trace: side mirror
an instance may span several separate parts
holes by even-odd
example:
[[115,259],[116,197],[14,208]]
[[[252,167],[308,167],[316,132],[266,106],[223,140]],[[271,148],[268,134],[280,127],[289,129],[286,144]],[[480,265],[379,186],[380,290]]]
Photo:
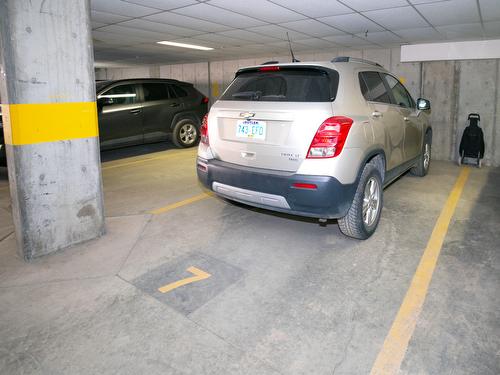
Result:
[[417,109],[420,110],[429,110],[431,109],[431,105],[429,100],[421,98],[420,97],[417,101]]
[[113,98],[107,97],[99,97],[97,101],[98,105],[102,106],[101,107],[109,105],[112,105],[114,102]]

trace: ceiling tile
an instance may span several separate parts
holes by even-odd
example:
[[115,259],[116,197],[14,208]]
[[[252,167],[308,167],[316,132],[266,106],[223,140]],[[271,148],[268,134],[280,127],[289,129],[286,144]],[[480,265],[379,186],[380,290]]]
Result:
[[416,7],[430,23],[437,26],[472,23],[480,22],[478,10],[475,0],[451,0],[445,2],[433,3],[418,5]]
[[452,40],[482,38],[483,36],[483,30],[480,23],[474,23],[470,24],[463,24],[439,26],[435,28],[448,39]]
[[382,31],[383,28],[359,14],[355,13],[351,14],[319,18],[317,19],[328,24],[336,28],[340,29],[349,33],[358,33],[367,31],[371,32],[376,31]]
[[92,29],[96,29],[107,25],[108,24],[92,21],[91,20],[91,25]]
[[312,49],[333,48],[337,46],[334,42],[327,40],[319,38],[313,38],[309,39],[303,40],[297,42],[292,45],[293,49],[298,49],[297,46],[301,45]]
[[124,36],[120,34],[100,31],[100,29],[92,31],[93,38],[99,41],[110,44],[114,46],[120,46],[133,44],[135,42],[139,43],[141,42],[143,43],[149,41],[139,37],[133,36],[127,36],[125,39]]
[[139,17],[151,14],[158,12],[159,10],[119,0],[91,0],[91,9],[97,11],[111,13],[124,16],[135,17]]
[[307,20],[302,20],[285,23],[279,25],[293,30],[312,36],[320,37],[332,35],[338,35],[344,33],[339,30],[325,24],[312,19],[305,19]]
[[263,35],[270,36],[284,40],[287,40],[287,31],[289,36],[292,41],[297,40],[310,38],[310,36],[305,34],[301,33],[276,25],[268,25],[264,26],[260,26],[246,29],[249,31],[255,32]]
[[352,13],[352,10],[344,5],[335,0],[310,0],[306,1],[302,0],[273,0],[274,3],[281,5],[286,8],[311,17],[318,17],[336,15]]
[[120,34],[122,38],[126,38],[131,37],[141,38],[145,40],[154,42],[173,38],[178,37],[170,34],[155,32],[129,27],[122,26],[122,24],[115,25],[111,25],[100,28],[99,31]]
[[500,38],[500,21],[496,21],[492,22],[485,22],[484,25],[485,34],[487,37],[491,37]]
[[144,18],[151,21],[162,23],[170,24],[176,26],[188,28],[198,30],[205,32],[213,32],[222,31],[230,29],[229,27],[215,23],[202,20],[177,14],[170,12],[163,12],[161,13],[145,17]]
[[208,33],[210,34],[204,34],[196,36],[197,39],[210,42],[215,43],[220,46],[239,46],[247,44],[248,42],[241,39],[234,38],[223,35],[212,33]]
[[426,27],[422,28],[414,28],[410,29],[398,30],[397,33],[399,35],[407,42],[419,42],[430,41],[435,40],[435,41],[443,39],[443,36],[432,27]]
[[387,9],[396,7],[400,6],[404,6],[408,5],[407,0],[385,0],[381,1],[367,0],[344,0],[343,3],[348,6],[358,11],[365,11],[379,9]]
[[500,21],[500,4],[499,0],[479,0],[483,21],[487,22],[490,21]]
[[[267,46],[271,47],[269,51],[272,52],[281,51],[281,52],[285,51],[288,52],[289,50],[289,45],[287,41],[282,41],[280,42],[266,43],[266,47]],[[294,45],[294,42],[292,42],[292,49]]]
[[95,10],[91,11],[91,20],[94,21],[107,24],[121,22],[130,19],[129,17],[128,17],[104,12],[94,11]]
[[365,33],[358,34],[357,36],[361,38],[364,38],[370,42],[384,45],[404,42],[401,38],[388,31],[382,31],[380,32],[369,32],[365,38]]
[[208,5],[204,3],[190,6],[175,10],[174,13],[182,14],[188,16],[205,20],[237,28],[244,28],[256,26],[265,25],[265,22],[230,11]]
[[196,0],[127,0],[127,2],[136,4],[150,7],[162,10],[169,10],[184,7],[190,5],[198,3]]
[[186,28],[162,23],[154,22],[142,19],[134,19],[120,23],[119,25],[133,28],[145,30],[162,33],[173,34],[171,35],[186,36],[184,37],[196,35],[202,33],[198,30],[188,29]]
[[432,3],[446,1],[450,1],[448,0],[409,0],[410,3],[415,4],[419,4]]
[[242,39],[248,41],[264,43],[269,42],[277,41],[277,39],[273,37],[268,36],[264,36],[261,34],[254,33],[249,31],[237,29],[233,29],[235,30],[231,30],[217,33],[217,34],[227,36],[229,37]]
[[372,43],[371,42],[353,35],[349,35],[345,35],[333,36],[324,38],[337,44],[348,47],[355,46],[369,45]]
[[239,1],[229,0],[210,0],[207,4],[215,5],[219,7],[262,20],[274,23],[279,23],[297,20],[306,18],[304,16],[280,6],[265,0]]
[[392,9],[378,10],[363,12],[367,17],[390,30],[398,30],[402,29],[424,27],[429,25],[427,23],[412,7],[408,6],[406,7],[400,7]]

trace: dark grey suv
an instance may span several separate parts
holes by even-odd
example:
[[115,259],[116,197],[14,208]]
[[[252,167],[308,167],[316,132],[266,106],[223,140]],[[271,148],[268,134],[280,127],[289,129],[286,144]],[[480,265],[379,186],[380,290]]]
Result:
[[101,150],[130,145],[164,140],[171,136],[173,143],[179,147],[189,147],[194,146],[198,143],[201,120],[207,112],[208,104],[208,98],[194,88],[192,84],[175,80],[165,79],[126,79],[128,80],[106,81],[96,82],[96,88]]

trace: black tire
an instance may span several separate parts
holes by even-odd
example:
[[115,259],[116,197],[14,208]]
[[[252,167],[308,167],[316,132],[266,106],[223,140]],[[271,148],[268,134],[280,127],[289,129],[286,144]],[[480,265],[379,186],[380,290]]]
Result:
[[[363,240],[369,238],[377,228],[380,217],[383,204],[383,189],[382,180],[380,172],[373,164],[370,163],[365,165],[360,178],[353,201],[345,217],[338,219],[338,224],[341,232],[347,236]],[[378,203],[374,203],[371,199],[367,202],[370,210],[370,217],[364,218],[364,207],[365,189],[371,190],[366,185],[375,183],[378,189],[375,193]],[[377,204],[376,208],[372,207],[371,204]]]
[[175,146],[179,148],[186,148],[195,146],[199,143],[200,137],[199,127],[197,123],[190,119],[183,119],[178,121],[174,127],[172,136],[172,140]]
[[410,169],[410,173],[415,176],[424,177],[428,172],[431,160],[431,144],[430,140],[428,136],[426,136],[424,142],[422,149],[422,152],[416,165]]

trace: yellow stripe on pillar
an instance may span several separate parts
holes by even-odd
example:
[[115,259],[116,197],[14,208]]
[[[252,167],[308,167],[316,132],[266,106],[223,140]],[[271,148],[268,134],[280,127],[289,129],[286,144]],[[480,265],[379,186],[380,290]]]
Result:
[[67,103],[27,104],[2,104],[2,112],[5,142],[6,144],[15,145],[22,145],[69,140],[73,139],[94,137],[98,136],[98,124],[96,102],[72,102]]

